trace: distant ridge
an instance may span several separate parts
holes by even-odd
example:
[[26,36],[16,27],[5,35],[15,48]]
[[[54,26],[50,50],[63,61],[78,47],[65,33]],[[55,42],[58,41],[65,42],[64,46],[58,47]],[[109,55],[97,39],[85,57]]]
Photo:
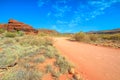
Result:
[[116,28],[118,29],[107,30],[97,31],[92,31],[86,33],[100,34],[111,34],[120,33],[120,28]]
[[38,29],[39,34],[40,33],[53,34],[58,34],[60,33],[54,30],[44,29]]

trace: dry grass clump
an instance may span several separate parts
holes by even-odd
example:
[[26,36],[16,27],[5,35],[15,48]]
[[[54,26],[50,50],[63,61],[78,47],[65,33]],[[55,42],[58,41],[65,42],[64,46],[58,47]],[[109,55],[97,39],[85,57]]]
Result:
[[11,69],[5,72],[6,73],[2,78],[2,80],[42,80],[43,73],[34,69],[29,69],[29,70],[25,68],[20,67],[18,68]]
[[35,59],[34,62],[37,63],[41,63],[45,62],[45,58],[46,59],[43,55],[41,56],[40,57]]
[[51,73],[53,70],[53,69],[52,65],[48,64],[49,65],[46,65],[45,69],[46,68],[45,72],[47,73]]
[[48,46],[46,47],[46,51],[44,55],[44,56],[50,58],[55,58],[57,53],[56,49],[52,46]]
[[66,60],[65,57],[60,56],[58,57],[57,58],[55,64],[57,66],[59,66],[60,72],[63,73],[68,73],[68,70],[72,67],[74,66]]

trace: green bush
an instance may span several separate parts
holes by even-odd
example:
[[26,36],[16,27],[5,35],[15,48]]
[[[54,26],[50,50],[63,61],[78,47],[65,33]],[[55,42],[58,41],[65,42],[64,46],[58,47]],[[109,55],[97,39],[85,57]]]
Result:
[[0,29],[0,34],[5,32],[5,30],[4,29]]
[[92,41],[97,41],[99,37],[97,34],[88,34],[88,36],[91,42]]
[[16,33],[12,32],[6,32],[5,35],[5,37],[9,37],[12,38],[16,37]]
[[19,31],[16,33],[20,36],[23,36],[24,34],[24,32],[23,31]]
[[76,33],[74,36],[74,39],[77,41],[84,41],[86,34],[82,32],[78,32],[80,33]]
[[[75,41],[86,42],[90,42],[90,38],[89,35],[83,32],[79,32],[79,33],[74,34],[73,39],[77,40]],[[91,38],[92,39],[93,39],[92,35]]]

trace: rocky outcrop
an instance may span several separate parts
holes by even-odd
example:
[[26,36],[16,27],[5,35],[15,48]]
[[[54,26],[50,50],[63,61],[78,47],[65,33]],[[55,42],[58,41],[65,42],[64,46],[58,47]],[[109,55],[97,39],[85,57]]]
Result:
[[15,21],[17,20],[10,19],[8,22],[8,24],[0,24],[0,28],[7,29],[5,30],[12,31],[23,31],[27,33],[30,32],[37,33],[38,31],[33,28],[31,27],[33,26],[30,26],[21,22]]

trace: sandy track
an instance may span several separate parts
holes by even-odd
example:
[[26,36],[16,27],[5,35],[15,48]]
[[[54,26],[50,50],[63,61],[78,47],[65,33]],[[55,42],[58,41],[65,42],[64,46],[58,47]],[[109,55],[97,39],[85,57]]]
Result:
[[67,40],[65,39],[67,38],[56,38],[56,40],[54,44],[58,50],[72,62],[75,64],[79,72],[82,73],[83,77],[84,77],[89,80],[120,80],[120,49],[116,49],[103,47],[96,46],[88,44],[75,42]]

